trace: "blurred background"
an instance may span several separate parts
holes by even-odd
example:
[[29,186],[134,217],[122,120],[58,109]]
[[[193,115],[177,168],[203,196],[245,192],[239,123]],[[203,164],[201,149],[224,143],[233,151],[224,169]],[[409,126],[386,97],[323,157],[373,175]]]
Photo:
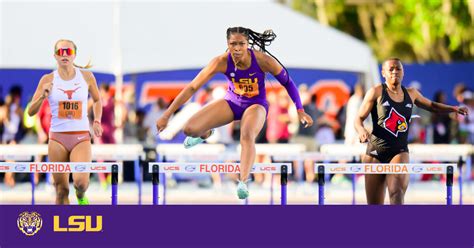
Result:
[[[157,136],[155,122],[179,92],[212,58],[226,51],[226,28],[236,26],[243,26],[259,32],[272,28],[278,37],[268,48],[288,69],[298,87],[306,112],[312,116],[316,124],[313,128],[304,129],[298,124],[296,111],[284,88],[269,74],[267,78],[267,97],[270,104],[269,116],[257,142],[275,144],[303,144],[307,152],[317,152],[325,144],[357,145],[357,137],[352,124],[367,88],[381,82],[380,63],[390,57],[400,57],[406,70],[403,85],[418,88],[428,99],[454,105],[465,105],[474,113],[474,1],[468,0],[365,0],[207,1],[0,1],[0,132],[2,145],[47,144],[50,116],[47,102],[36,117],[28,117],[25,111],[41,77],[56,68],[53,52],[55,42],[60,39],[72,39],[78,47],[75,64],[84,65],[90,62],[101,91],[104,108],[103,123],[105,134],[101,139],[94,139],[94,144],[141,144],[147,156],[142,160],[144,181],[149,181],[146,162],[160,159],[156,145],[182,143],[185,137],[180,128],[202,105],[225,96],[227,82],[223,75],[217,75],[192,97],[190,102],[178,111],[170,129]],[[412,121],[409,131],[409,141],[413,144],[474,144],[474,114],[467,117],[434,114],[415,108],[413,113],[422,116]],[[183,177],[168,175],[168,183],[175,196],[169,202],[182,203],[198,202],[237,203],[234,194],[234,178],[226,176]],[[444,176],[425,175],[413,178],[407,193],[407,203],[443,203]],[[311,204],[316,194],[315,175],[308,165],[315,161],[301,161],[302,174],[289,177],[293,194],[289,193],[289,203]],[[0,204],[27,203],[29,199],[28,174],[0,174]],[[207,142],[223,144],[228,151],[235,150],[239,142],[239,122],[220,128]],[[346,204],[351,202],[351,179],[337,174],[331,177],[333,202]],[[126,162],[121,180],[126,193],[121,196],[121,202],[135,203],[136,194],[133,162]],[[90,193],[94,203],[108,203],[108,194],[103,192],[109,188],[106,175],[93,175]],[[256,174],[250,187],[255,190],[253,202],[265,203],[270,179]],[[45,175],[37,175],[39,203],[51,204],[54,200],[53,190]],[[470,157],[465,172],[465,202],[473,204]],[[357,177],[357,202],[364,204],[363,177]],[[255,162],[270,162],[271,158],[262,154]],[[201,192],[194,197],[189,192]]]

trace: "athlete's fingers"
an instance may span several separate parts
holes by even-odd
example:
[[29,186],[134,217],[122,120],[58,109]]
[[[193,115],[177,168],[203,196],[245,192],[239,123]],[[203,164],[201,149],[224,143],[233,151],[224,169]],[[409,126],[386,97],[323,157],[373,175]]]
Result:
[[313,121],[311,117],[309,116],[307,116],[306,119],[307,119],[308,127],[312,126],[313,125]]
[[94,130],[95,136],[100,137],[102,136],[103,131],[101,127],[96,127],[98,128],[94,128]]

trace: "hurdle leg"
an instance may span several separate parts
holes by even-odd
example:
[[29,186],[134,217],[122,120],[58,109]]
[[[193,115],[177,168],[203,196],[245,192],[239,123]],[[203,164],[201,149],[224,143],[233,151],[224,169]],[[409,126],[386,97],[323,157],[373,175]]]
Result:
[[325,199],[324,192],[325,178],[324,167],[325,166],[321,165],[319,166],[318,167],[318,204],[320,205],[324,205],[324,197]]
[[163,197],[162,204],[165,205],[166,205],[166,187],[167,189],[166,183],[167,185],[166,178],[166,174],[163,173],[162,176],[163,174]]
[[465,179],[469,182],[473,181],[472,180],[471,176],[472,172],[472,160],[471,156],[467,156],[466,161],[466,172],[467,178]]
[[[166,178],[166,174],[164,173],[160,174],[162,175],[163,188],[163,192],[162,203],[164,205],[166,205],[166,186],[167,188],[166,183],[167,185]],[[163,156],[162,158],[162,162],[167,162],[166,156]]]
[[459,176],[458,180],[459,188],[459,205],[463,205],[463,173],[462,169],[463,163],[462,156],[460,156],[458,162]]
[[454,170],[453,166],[448,166],[447,169],[447,179],[446,183],[447,191],[447,195],[446,199],[447,201],[447,205],[452,205],[452,194],[453,178],[453,174]]
[[140,165],[140,163],[138,159],[137,159],[135,160],[134,161],[134,172],[135,180],[137,184],[138,190],[138,204],[141,205],[142,203],[142,175]]
[[[249,205],[249,197],[247,197],[244,201],[245,205]],[[250,190],[249,183],[247,183],[247,187],[249,191]]]
[[[355,205],[356,203],[356,174],[352,174],[351,176],[352,184],[352,205]],[[354,163],[356,162],[356,158],[354,155],[352,162]]]
[[270,191],[270,205],[273,205],[274,203],[274,198],[273,194],[274,194],[273,182],[274,178],[274,174],[271,174],[271,178]]
[[31,204],[34,205],[35,205],[35,190],[34,173],[30,173],[31,190]]
[[118,165],[114,164],[115,165],[112,165],[111,177],[112,195],[111,197],[112,201],[112,205],[117,205],[118,203],[118,171],[119,173]]
[[159,166],[157,165],[153,165],[152,179],[153,191],[153,205],[159,205]]
[[[287,189],[288,173],[288,169],[286,165],[282,165],[281,168],[281,175],[280,179],[281,187],[281,205],[287,205]],[[273,173],[272,175],[272,180],[273,178]]]
[[[330,182],[331,177],[330,179],[330,174],[328,173],[329,174],[324,174],[325,180],[326,182],[327,180],[330,184],[331,180]],[[332,162],[330,161],[326,160],[322,162],[326,164]]]
[[353,174],[351,175],[352,179],[352,205],[355,205],[356,203],[356,174]]

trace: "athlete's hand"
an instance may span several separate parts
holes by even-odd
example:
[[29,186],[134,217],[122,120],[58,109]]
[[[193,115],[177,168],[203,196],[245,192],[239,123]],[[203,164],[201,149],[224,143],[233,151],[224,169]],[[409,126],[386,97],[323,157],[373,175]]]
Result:
[[307,114],[303,111],[298,111],[298,115],[299,121],[303,124],[305,128],[309,127],[313,125],[313,119]]
[[466,116],[470,113],[468,113],[469,111],[467,107],[465,106],[459,106],[461,107],[457,107],[456,110],[457,113],[462,115]]
[[169,120],[170,117],[168,115],[164,114],[156,121],[156,126],[159,134],[161,132],[167,127]]
[[364,128],[362,132],[359,133],[359,139],[360,143],[364,143],[368,142],[368,141],[370,137],[371,136],[369,132]]
[[101,137],[103,132],[103,130],[100,122],[98,121],[94,121],[93,124],[93,131],[95,136],[97,137]]
[[52,92],[53,83],[51,82],[46,82],[48,83],[44,83],[42,89],[41,94],[42,92],[41,97],[43,98],[47,98],[50,94],[51,90]]

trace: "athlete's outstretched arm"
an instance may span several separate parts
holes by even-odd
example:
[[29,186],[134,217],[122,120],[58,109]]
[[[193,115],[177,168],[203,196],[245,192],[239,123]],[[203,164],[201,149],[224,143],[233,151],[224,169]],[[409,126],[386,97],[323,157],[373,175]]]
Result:
[[432,101],[426,98],[416,89],[412,88],[413,89],[408,89],[413,93],[414,97],[414,103],[419,107],[428,111],[438,113],[446,113],[455,112],[459,114],[466,115],[468,114],[468,109],[464,106],[462,106],[458,107],[444,104]]
[[42,77],[34,94],[29,108],[28,111],[28,115],[31,116],[35,115],[39,110],[42,104],[43,100],[47,98],[48,97],[50,92],[51,92],[53,76],[51,74],[47,74]]
[[374,105],[377,98],[376,95],[376,86],[370,89],[366,94],[362,103],[359,109],[359,111],[354,123],[355,127],[356,130],[359,135],[359,140],[362,144],[363,143],[367,142],[370,135],[369,133],[366,129],[363,124],[364,121],[368,116],[371,110]]
[[98,137],[101,137],[103,131],[101,126],[102,110],[102,104],[101,99],[96,80],[92,72],[88,71],[84,71],[83,74],[87,83],[89,87],[89,91],[93,101],[93,112],[94,116],[93,127],[94,134]]
[[181,91],[168,108],[158,120],[156,124],[158,132],[162,131],[166,128],[168,121],[172,114],[191,98],[192,95],[214,76],[218,72],[225,72],[226,60],[222,60],[222,55],[213,59],[207,66],[203,68],[195,78]]
[[301,123],[305,125],[305,128],[313,125],[313,121],[311,117],[307,114],[304,111],[296,84],[294,82],[285,69],[272,57],[262,53],[256,53],[257,57],[259,60],[259,65],[264,72],[268,72],[272,74],[280,83],[286,90],[296,107],[298,112],[298,116]]

